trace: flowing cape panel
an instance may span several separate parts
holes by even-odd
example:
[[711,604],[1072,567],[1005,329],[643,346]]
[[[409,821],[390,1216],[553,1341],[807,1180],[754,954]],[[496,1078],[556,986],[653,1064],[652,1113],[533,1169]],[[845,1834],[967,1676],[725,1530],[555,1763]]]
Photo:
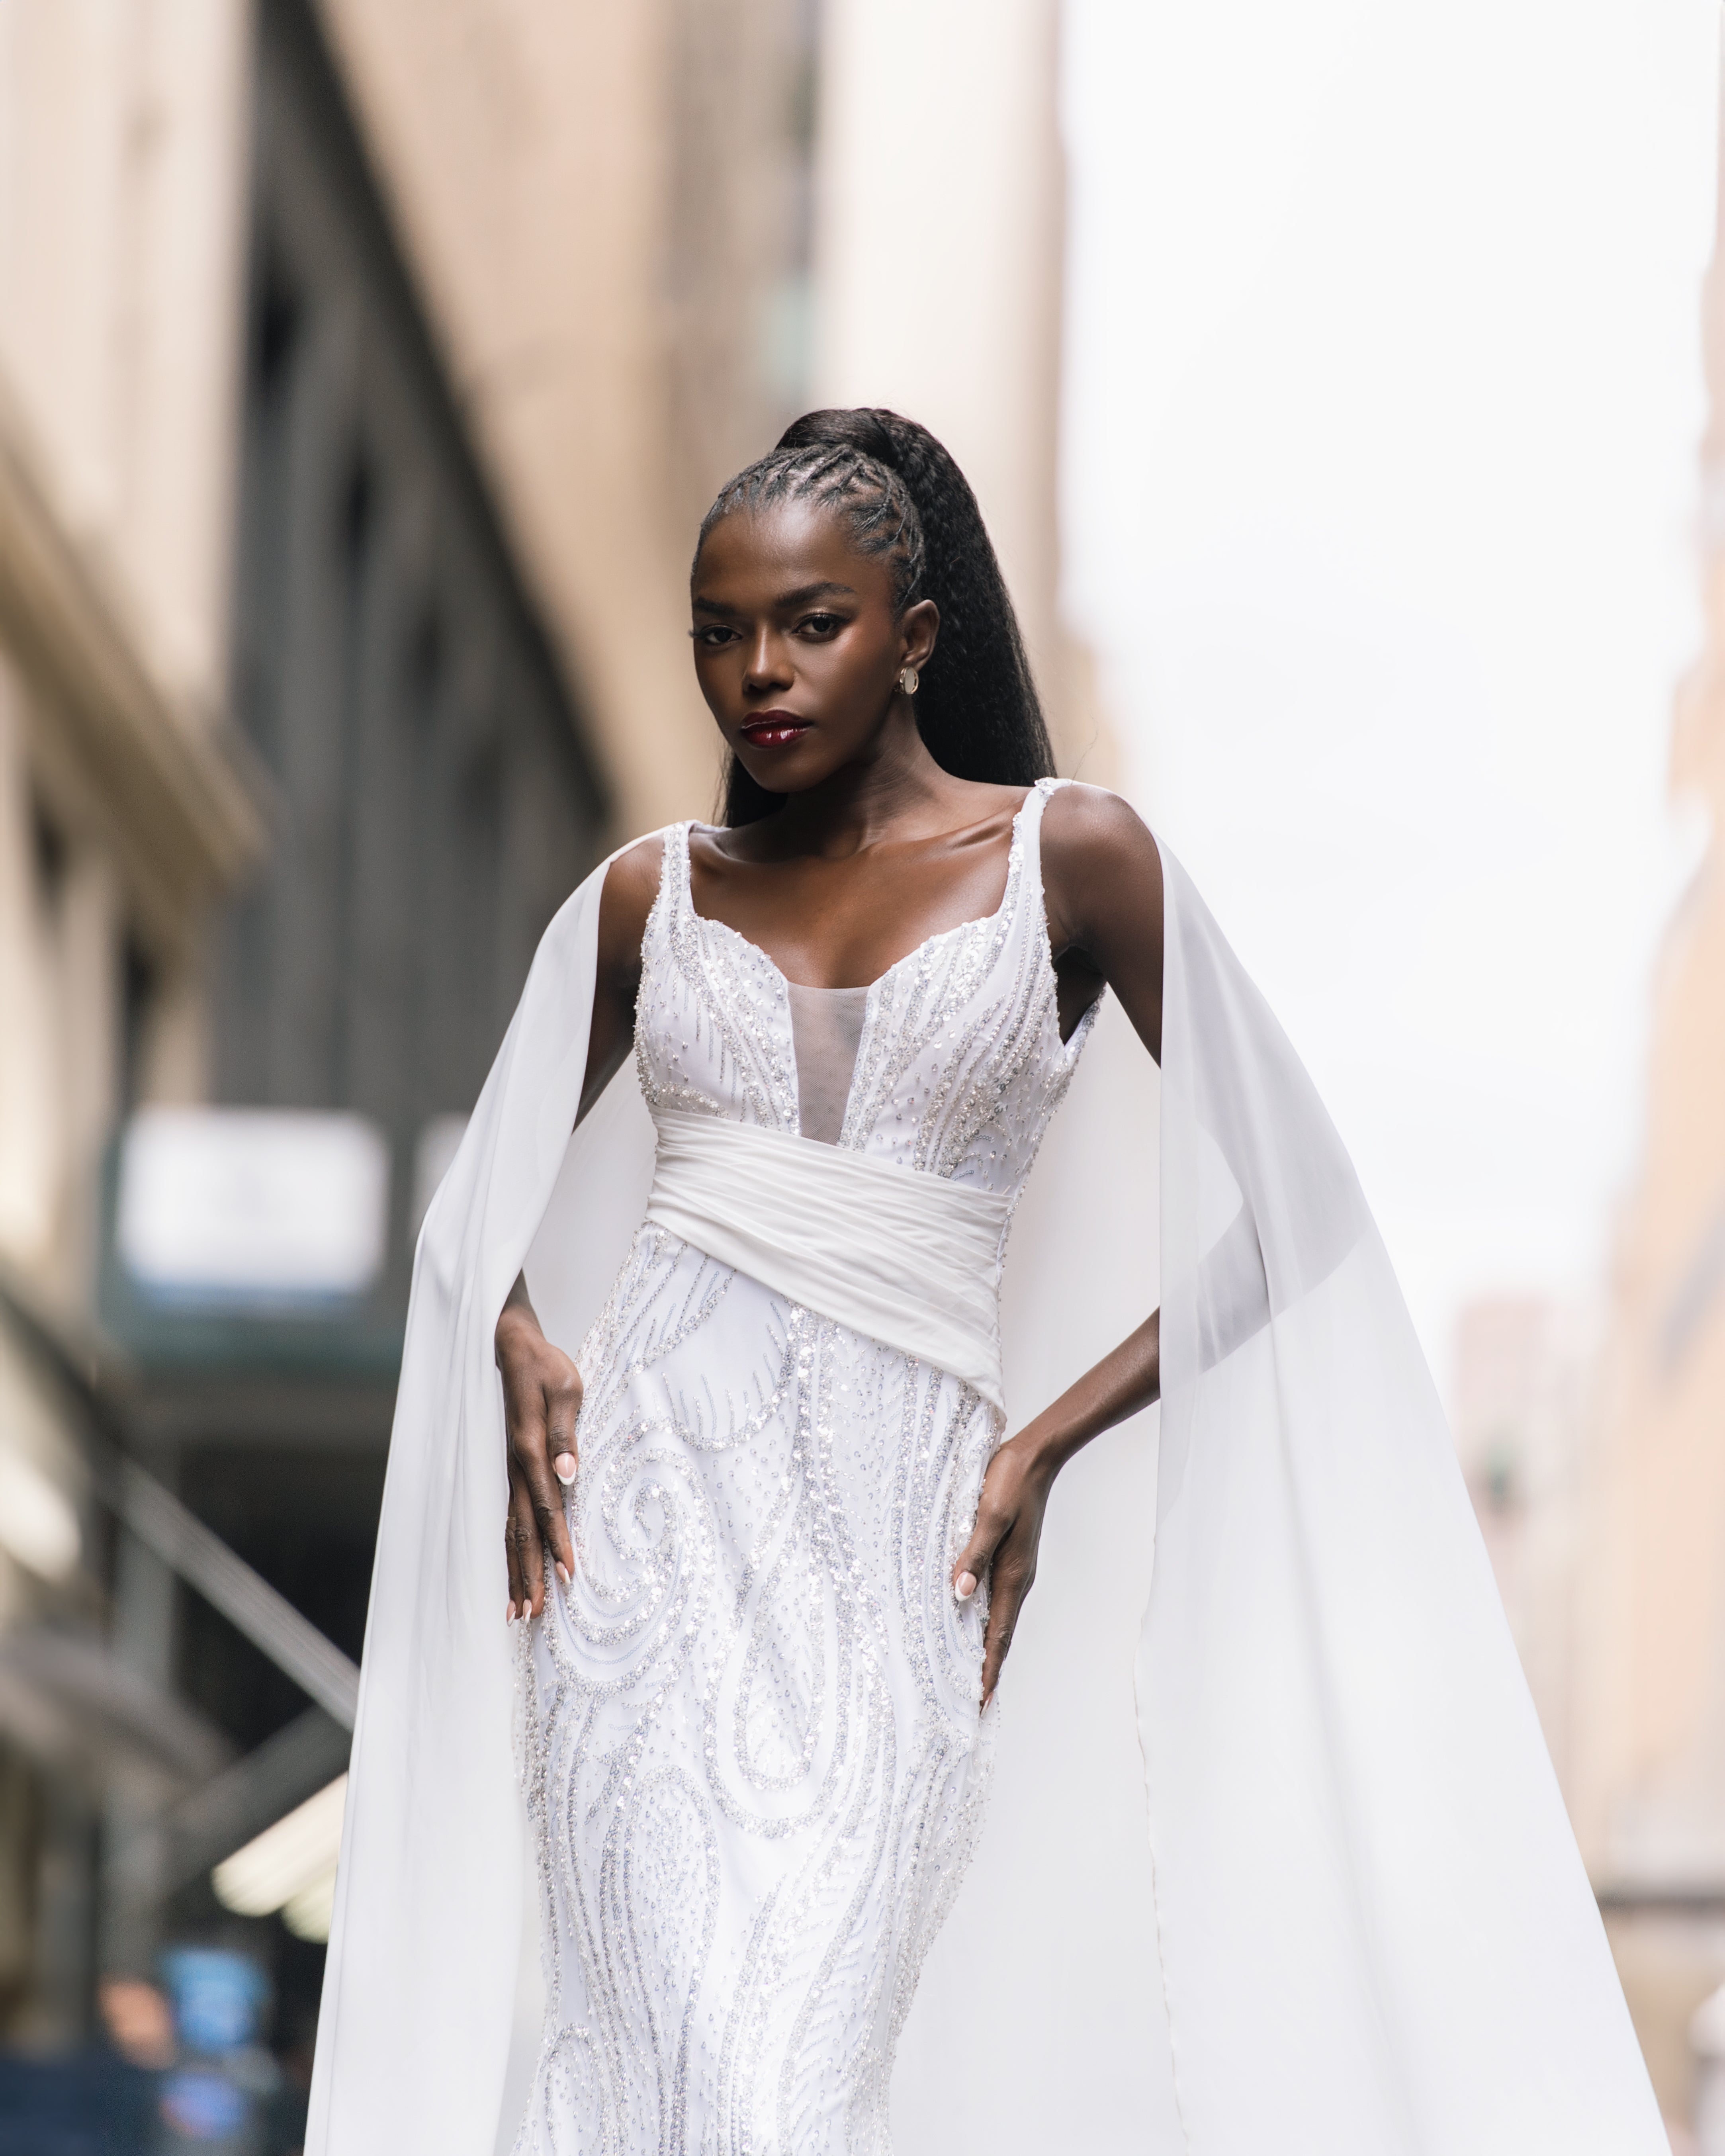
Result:
[[507,1500],[502,1399],[492,1348],[495,1321],[566,1165],[592,1189],[592,1246],[619,1261],[639,1210],[624,1224],[632,1164],[605,1148],[605,1119],[587,1118],[571,1144],[585,1070],[595,979],[599,900],[608,860],[560,908],[541,942],[521,998],[454,1161],[427,1214],[416,1255],[371,1595],[306,2143],[316,2156],[371,2156],[396,2147],[424,2156],[490,2156],[496,2137],[511,2030],[522,1915],[525,1821],[512,1743],[514,1684],[501,1532]]
[[[893,2094],[902,2156],[985,2136],[1005,2156],[1076,2146],[1098,2156],[1664,2156],[1666,2141],[1428,1373],[1346,1155],[1292,1050],[1167,849],[1159,1205],[1164,1400],[1158,1468],[1147,1416],[1092,1446],[1057,1486],[1037,1585],[1008,1672],[996,1812],[911,2012]],[[509,2064],[521,1951],[525,1821],[511,1748],[512,1659],[503,1615],[504,1426],[491,1337],[508,1286],[524,1263],[548,1335],[573,1352],[625,1252],[651,1182],[653,1131],[627,1068],[571,1137],[588,1054],[602,866],[559,911],[419,1243],[379,1537],[308,2134],[310,2156],[489,2156],[521,2094]],[[1115,1014],[1107,1054],[1080,1075],[1023,1200],[1005,1281],[1008,1399],[1020,1421],[1137,1320],[1157,1280],[1147,1221],[1154,1075]]]
[[1162,1096],[1162,1418],[1155,1563],[1137,1675],[1173,2076],[1185,2147],[1207,2156],[1664,2156],[1667,2143],[1435,1394],[1393,1273],[1340,1141],[1288,1042],[1179,866],[1163,847],[1165,950]]

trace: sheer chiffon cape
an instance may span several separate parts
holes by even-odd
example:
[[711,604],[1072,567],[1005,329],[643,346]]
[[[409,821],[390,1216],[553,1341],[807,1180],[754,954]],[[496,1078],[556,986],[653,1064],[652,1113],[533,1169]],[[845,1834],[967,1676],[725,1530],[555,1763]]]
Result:
[[[986,2140],[1006,2156],[1055,2147],[1211,2156],[1663,2156],[1666,2143],[1435,1396],[1391,1270],[1342,1146],[1297,1058],[1167,849],[1162,1074],[1110,1011],[1048,1138],[1014,1225],[1002,1311],[1008,1408],[1025,1420],[1162,1298],[1163,1406],[1089,1447],[1055,1486],[1036,1585],[1005,1676],[997,1795],[980,1855],[928,1963],[901,2048],[892,2110],[899,2156]],[[639,1223],[653,1173],[653,1129],[628,1067],[571,1137],[586,1064],[603,865],[558,912],[419,1243],[382,1511],[306,2145],[312,2156],[482,2156],[510,2143],[535,1944],[512,1739],[514,1691],[503,1556],[505,1430],[491,1334],[508,1287],[523,1265],[549,1337],[575,1350]]]

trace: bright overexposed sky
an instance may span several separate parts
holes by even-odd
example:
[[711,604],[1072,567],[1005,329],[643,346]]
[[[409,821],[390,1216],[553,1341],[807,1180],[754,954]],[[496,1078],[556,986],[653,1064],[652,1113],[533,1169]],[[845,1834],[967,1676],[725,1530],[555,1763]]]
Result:
[[1441,1383],[1458,1303],[1503,1287],[1584,1291],[1604,1276],[1615,1207],[1635,1162],[1652,957],[1697,837],[1666,796],[1672,690],[1700,637],[1691,528],[1702,415],[1698,285],[1712,245],[1719,68],[1717,0],[1460,0],[1425,10],[1362,1],[1068,0],[1063,98],[1071,181],[1063,502],[1067,611],[1098,650],[1135,797],[1182,858],[1311,1067],[1360,1169]]

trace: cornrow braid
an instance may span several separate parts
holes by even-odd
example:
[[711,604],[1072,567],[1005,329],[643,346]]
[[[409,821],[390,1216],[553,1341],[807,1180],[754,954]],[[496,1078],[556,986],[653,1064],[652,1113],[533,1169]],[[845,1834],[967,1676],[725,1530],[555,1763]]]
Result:
[[[815,411],[792,424],[773,451],[727,482],[702,522],[701,542],[722,516],[787,500],[810,500],[845,516],[859,552],[888,557],[899,611],[927,598],[939,609],[940,632],[915,702],[919,730],[933,758],[955,777],[1026,787],[1055,771],[1051,747],[1016,616],[973,492],[951,454],[927,429],[886,408],[860,408]],[[758,787],[733,757],[725,780],[725,821],[733,828],[772,812],[781,798]]]
[[922,597],[926,542],[916,506],[905,482],[891,467],[852,447],[819,444],[788,447],[783,443],[727,482],[701,521],[696,559],[715,524],[737,510],[753,511],[790,500],[803,501],[843,516],[850,526],[852,543],[861,554],[888,557],[893,578],[895,607],[900,613]]

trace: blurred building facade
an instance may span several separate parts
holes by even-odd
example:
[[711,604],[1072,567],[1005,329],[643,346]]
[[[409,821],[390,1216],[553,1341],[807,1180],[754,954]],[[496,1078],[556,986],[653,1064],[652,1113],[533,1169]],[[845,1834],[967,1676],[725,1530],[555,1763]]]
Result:
[[927,424],[951,449],[975,489],[1012,591],[1045,704],[1060,772],[1102,785],[1116,783],[1121,760],[1098,696],[1091,655],[1061,618],[1058,495],[1065,186],[1057,103],[1060,10],[1057,0],[828,0],[824,11],[817,146],[813,399],[820,404],[888,404]]
[[[152,1979],[165,1944],[234,1944],[269,1973],[290,2039],[305,2031],[319,1979],[316,1913],[236,1916],[213,1895],[211,1870],[244,1839],[330,1785],[342,1764],[413,1232],[553,906],[608,844],[714,802],[716,745],[685,658],[685,580],[693,531],[716,487],[812,402],[893,403],[942,433],[976,482],[1024,615],[1065,770],[1109,775],[1082,655],[1060,628],[1055,510],[1062,225],[1054,0],[939,0],[916,17],[925,64],[905,75],[902,9],[811,0],[0,0],[0,2049],[86,2041],[104,1978]],[[130,1193],[156,1178],[207,1182],[243,1142],[254,1210],[338,1155],[377,1165],[369,1269],[310,1295],[141,1270]]]
[[1599,1332],[1599,1315],[1590,1303],[1530,1294],[1500,1294],[1479,1299],[1463,1307],[1456,1323],[1450,1405],[1455,1440],[1512,1630],[1560,1784],[1570,1786],[1576,1738],[1578,1562],[1593,1424],[1591,1383]]
[[[1700,542],[1705,641],[1701,658],[1679,692],[1673,736],[1672,785],[1704,806],[1711,829],[1706,852],[1668,930],[1656,978],[1643,1156],[1616,1240],[1610,1335],[1579,1564],[1587,1588],[1568,1795],[1663,2105],[1676,2121],[1694,2118],[1698,2073],[1725,2045],[1725,2016],[1692,2018],[1725,1977],[1725,261],[1717,242],[1702,301],[1710,418],[1702,449]],[[1725,2112],[1697,2124],[1703,2148],[1725,2147]]]
[[516,550],[579,690],[613,788],[619,836],[709,809],[717,786],[711,727],[686,662],[686,578],[695,526],[722,479],[765,449],[804,403],[816,17],[813,0],[645,0],[625,8],[530,0],[324,0],[323,14],[431,312],[465,421],[497,492]]
[[[353,0],[6,0],[0,6],[0,2043],[66,2046],[90,2035],[101,1977],[151,1975],[167,1940],[239,1938],[303,2020],[317,1984],[316,1947],[218,1908],[208,1875],[228,1846],[340,1770],[344,1732],[234,1608],[274,1589],[325,1636],[331,1669],[357,1653],[411,1241],[428,1186],[489,1062],[545,920],[613,836],[710,804],[717,773],[710,725],[690,690],[682,631],[687,538],[712,486],[801,408],[806,328],[812,19],[792,5],[403,8]],[[115,1229],[121,1130],[203,1104],[360,1128],[380,1145],[388,1215],[364,1291],[312,1305],[156,1297],[130,1275]],[[225,1615],[173,1551],[203,1526],[239,1568]],[[110,1486],[117,1435],[169,1512],[141,1534]]]
[[[193,1096],[203,1078],[202,973],[211,906],[263,851],[264,817],[223,735],[237,328],[219,300],[237,288],[244,248],[244,194],[231,184],[241,149],[243,43],[229,10],[194,3],[178,11],[10,5],[0,13],[0,1246],[8,1285],[75,1337],[100,1270],[100,1164],[116,1122],[136,1099]],[[9,1324],[0,1340],[0,1715],[4,1734],[0,1873],[0,2009],[12,2028],[53,2038],[76,2035],[90,2010],[98,1825],[105,1793],[116,1784],[158,1802],[223,1763],[223,1740],[136,1671],[130,1727],[121,1656],[103,1638],[109,1553],[92,1501],[92,1476],[64,1393]],[[64,1682],[32,1682],[28,1650],[48,1633],[90,1679],[81,1703]]]

